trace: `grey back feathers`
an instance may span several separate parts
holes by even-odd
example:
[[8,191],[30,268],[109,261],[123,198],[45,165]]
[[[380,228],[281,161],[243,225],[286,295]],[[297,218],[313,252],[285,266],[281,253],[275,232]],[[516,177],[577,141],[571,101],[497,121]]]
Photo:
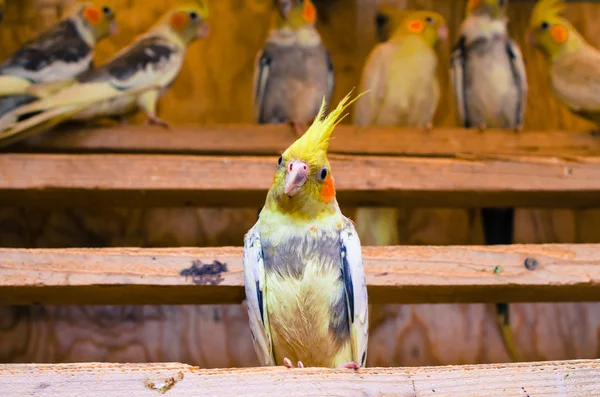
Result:
[[58,81],[67,78],[71,78],[88,69],[90,65],[92,54],[92,49],[80,35],[72,20],[66,19],[57,24],[50,30],[27,42],[8,59],[0,65],[0,75],[12,75],[28,79],[35,83],[42,83]]

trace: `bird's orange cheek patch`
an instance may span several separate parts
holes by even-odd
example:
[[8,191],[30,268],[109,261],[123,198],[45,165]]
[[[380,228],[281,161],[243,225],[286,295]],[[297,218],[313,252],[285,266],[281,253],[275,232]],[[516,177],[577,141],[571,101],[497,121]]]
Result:
[[171,16],[170,20],[170,24],[174,29],[178,30],[182,30],[185,26],[187,24],[187,20],[188,18],[187,13],[183,12],[176,12]]
[[559,25],[553,25],[550,30],[550,34],[554,42],[558,44],[562,44],[566,42],[568,38],[568,33],[567,29],[563,26]]
[[424,25],[422,21],[418,20],[415,20],[408,23],[408,30],[414,33],[420,33],[423,31],[424,27]]
[[328,176],[323,185],[321,193],[321,199],[326,203],[327,203],[333,199],[335,195],[335,189],[333,177],[329,176]]
[[96,25],[99,24],[101,19],[102,13],[100,9],[96,7],[86,7],[83,12],[84,16],[92,25]]
[[303,18],[308,22],[314,22],[316,19],[316,11],[315,7],[312,3],[311,1],[306,1],[303,8]]

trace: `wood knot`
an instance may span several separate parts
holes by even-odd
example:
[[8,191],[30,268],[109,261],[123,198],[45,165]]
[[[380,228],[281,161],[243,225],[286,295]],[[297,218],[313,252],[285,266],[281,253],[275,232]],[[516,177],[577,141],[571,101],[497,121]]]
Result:
[[526,258],[524,264],[527,269],[531,271],[535,270],[537,268],[538,264],[537,260],[536,260],[533,258]]
[[216,260],[211,264],[204,264],[199,260],[193,260],[191,267],[181,270],[180,275],[186,278],[191,277],[193,282],[197,285],[208,285],[206,284],[215,285],[220,284],[224,279],[221,274],[228,271],[226,263],[222,263]]

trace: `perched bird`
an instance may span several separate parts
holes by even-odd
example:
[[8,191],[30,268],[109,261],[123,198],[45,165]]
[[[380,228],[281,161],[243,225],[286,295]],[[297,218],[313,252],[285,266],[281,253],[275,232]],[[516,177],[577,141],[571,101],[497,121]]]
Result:
[[141,109],[146,113],[148,123],[167,126],[167,123],[159,119],[156,115],[157,102],[176,78],[183,64],[187,46],[197,38],[208,36],[208,8],[203,0],[195,0],[173,8],[166,13],[157,24],[116,55],[113,59],[104,65],[87,72],[77,78],[78,82],[50,96],[22,107],[0,118],[0,126],[6,126],[0,134],[0,145],[4,145],[50,128],[67,119],[86,120],[102,117],[125,117]]
[[[430,11],[416,11],[402,10],[403,17],[389,40],[376,46],[368,57],[362,75],[360,86],[361,91],[372,90],[371,94],[355,105],[354,124],[362,126],[372,125],[387,126],[411,126],[431,128],[431,124],[440,96],[440,89],[437,75],[438,59],[434,48],[439,39],[446,39],[448,32],[444,18],[440,14]],[[395,208],[359,208],[356,214],[356,221],[359,234],[370,245],[395,245],[399,243],[398,226],[399,211]]]
[[336,200],[333,175],[327,156],[329,139],[343,112],[351,103],[348,94],[326,118],[324,100],[315,120],[306,133],[291,145],[279,158],[273,182],[258,220],[245,236],[243,260],[247,305],[252,338],[261,365],[284,365],[290,368],[298,361],[298,367],[310,366],[356,368],[365,366],[367,354],[368,326],[368,299],[359,238],[351,221],[342,214]]
[[[459,39],[453,50],[451,58],[451,75],[459,117],[464,127],[495,128],[509,128],[519,132],[522,128],[527,94],[527,84],[525,67],[521,52],[517,44],[510,39],[507,32],[507,16],[508,0],[470,0],[467,5],[467,15],[461,26]],[[513,240],[514,208],[482,208],[482,221],[486,244],[511,244]],[[500,329],[506,348],[514,362],[519,360],[510,331],[508,305],[500,302],[496,307]]]
[[275,25],[268,37],[264,49],[258,53],[254,77],[254,110],[257,123],[264,124],[293,123],[297,134],[301,135],[310,121],[317,115],[321,101],[324,95],[328,104],[334,90],[334,72],[330,55],[323,45],[321,38],[315,27],[317,12],[312,0],[277,0],[280,12],[276,14]]
[[[49,30],[26,43],[0,65],[0,111],[0,115],[4,114],[17,106],[31,102],[48,90],[57,90],[74,82],[73,78],[91,68],[93,59],[94,48],[100,40],[115,32],[116,28],[115,16],[112,10],[106,6],[97,6],[91,3],[82,3],[77,5],[69,15]],[[33,86],[36,84],[47,84],[43,89]]]
[[561,16],[564,9],[564,3],[559,0],[542,0],[536,4],[530,19],[528,40],[544,54],[549,63],[549,79],[551,88],[555,96],[575,114],[600,125],[600,52],[595,48],[589,45],[568,20]]

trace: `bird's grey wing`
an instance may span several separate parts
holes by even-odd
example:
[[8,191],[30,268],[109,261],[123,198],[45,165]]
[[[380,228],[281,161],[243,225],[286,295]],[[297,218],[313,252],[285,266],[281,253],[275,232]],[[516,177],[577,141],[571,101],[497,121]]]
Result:
[[470,126],[466,101],[466,80],[464,75],[465,71],[466,55],[466,38],[462,35],[459,40],[452,50],[451,57],[450,73],[451,77],[451,81],[454,91],[457,110],[462,124],[465,128],[469,128]]
[[340,235],[340,243],[342,272],[346,293],[352,344],[352,350],[354,361],[362,367],[366,366],[368,336],[368,299],[366,281],[362,258],[361,246],[359,238],[355,228],[350,220],[346,219]]
[[506,50],[510,61],[511,69],[518,94],[518,98],[516,108],[515,127],[521,126],[523,124],[526,101],[528,87],[527,82],[525,65],[521,51],[516,43],[509,39],[506,45]]
[[257,56],[254,77],[254,95],[253,99],[255,119],[257,123],[264,123],[263,114],[263,110],[265,93],[270,70],[271,60],[272,62],[271,54],[265,49],[259,52]]
[[262,247],[259,233],[255,225],[245,236],[243,259],[246,302],[252,338],[259,361],[263,366],[270,366],[275,365],[275,361],[273,351],[265,297],[266,292],[265,277],[265,272]]
[[334,68],[332,60],[329,51],[325,50],[326,59],[327,63],[327,69],[328,73],[327,77],[326,98],[326,103],[330,106],[335,86],[335,79]]

